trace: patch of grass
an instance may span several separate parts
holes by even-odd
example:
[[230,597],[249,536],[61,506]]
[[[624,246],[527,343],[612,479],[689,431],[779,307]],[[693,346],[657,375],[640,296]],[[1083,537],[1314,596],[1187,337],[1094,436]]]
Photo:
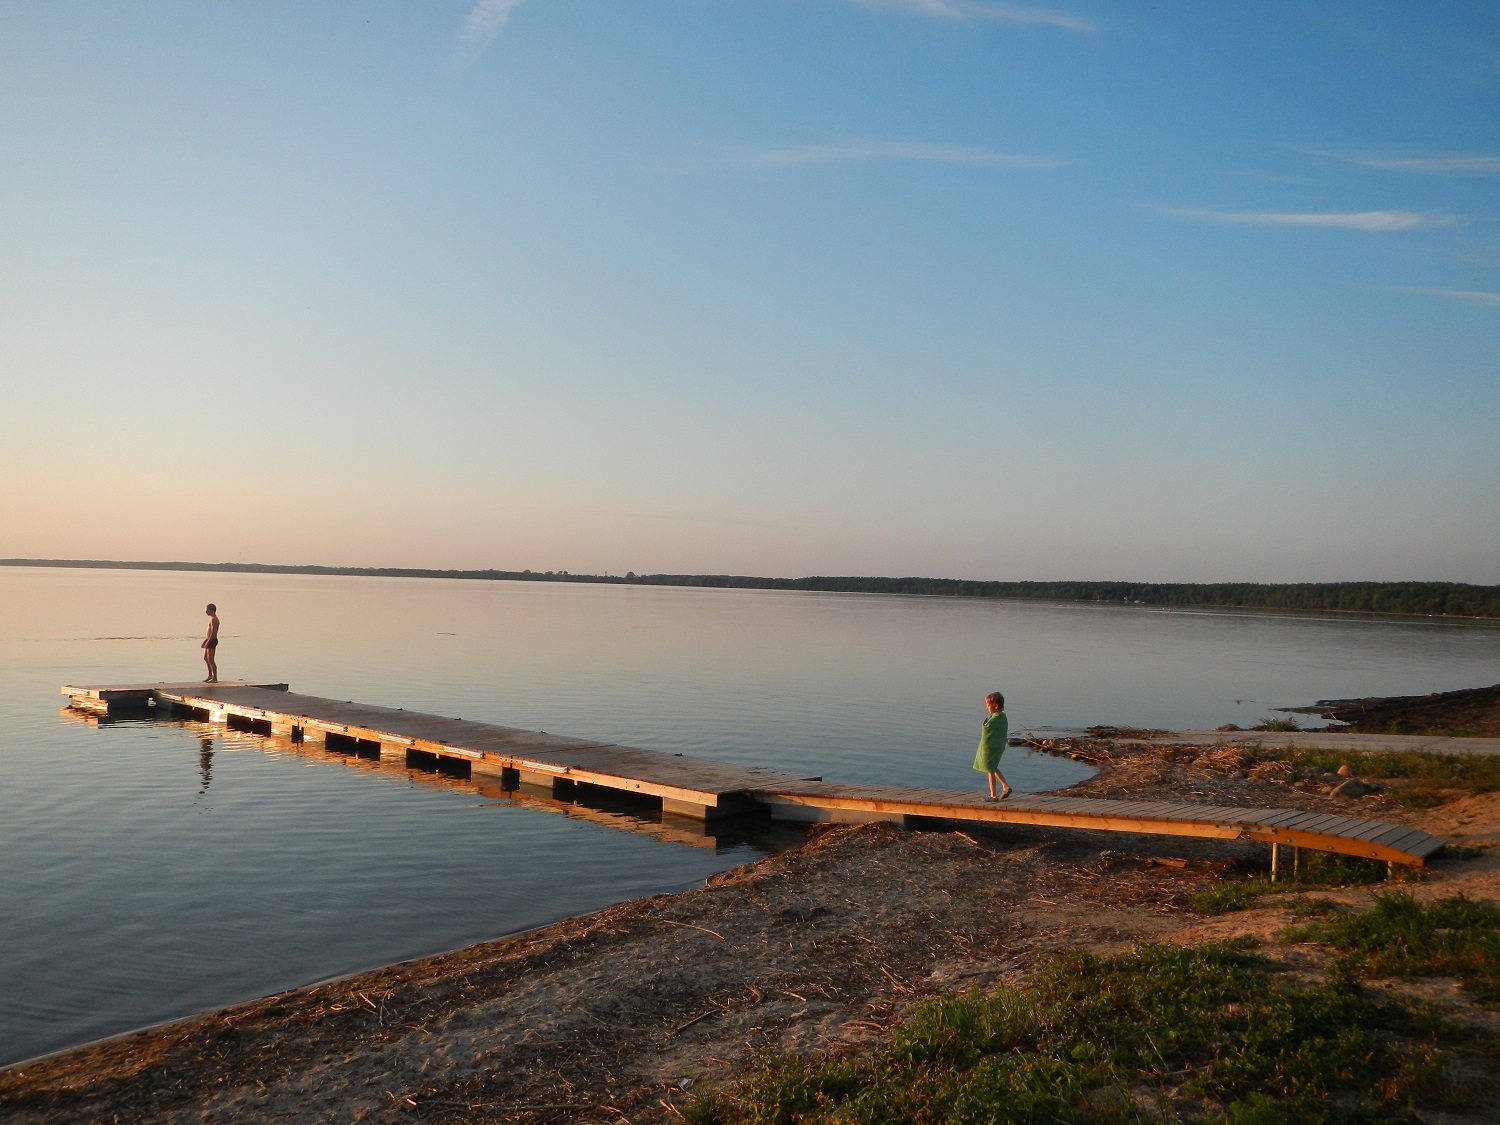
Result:
[[1286,931],[1288,940],[1323,942],[1340,951],[1333,968],[1346,976],[1451,976],[1462,980],[1475,996],[1490,1003],[1500,1003],[1500,910],[1491,904],[1472,900],[1461,894],[1442,898],[1424,905],[1404,891],[1374,895],[1374,904],[1369,911],[1324,920]]
[[1295,718],[1270,716],[1269,715],[1253,728],[1257,731],[1276,732],[1296,732],[1301,730],[1301,726]]
[[1405,778],[1480,792],[1500,790],[1500,757],[1463,754],[1428,754],[1411,750],[1384,752],[1356,752],[1300,748],[1266,754],[1297,766],[1314,767],[1334,774],[1345,764],[1355,776],[1389,779]]
[[1388,791],[1388,796],[1396,803],[1406,808],[1419,809],[1424,809],[1437,807],[1445,803],[1448,798],[1442,793],[1427,789],[1404,789],[1394,788]]
[[1384,881],[1388,874],[1387,866],[1382,861],[1302,849],[1295,877],[1274,885],[1274,889],[1294,890],[1305,887],[1335,887],[1371,884]]
[[1285,868],[1277,882],[1271,882],[1267,874],[1259,874],[1247,879],[1213,882],[1198,888],[1191,897],[1190,904],[1195,912],[1206,915],[1217,915],[1251,908],[1261,895],[1296,893],[1315,888],[1366,885],[1384,881],[1388,878],[1387,866],[1380,861],[1303,849],[1296,874]]
[[1044,963],[1024,989],[952,997],[925,1004],[866,1058],[813,1060],[774,1056],[738,1088],[701,1095],[682,1114],[693,1125],[1002,1125],[1026,1122],[1117,1122],[1206,1118],[1240,1123],[1414,1121],[1413,1106],[1460,1104],[1475,1097],[1447,1073],[1450,1045],[1462,1043],[1465,1034],[1393,998],[1369,995],[1355,985],[1309,987],[1275,979],[1245,943],[1217,943],[1192,947],[1141,946],[1135,952],[1105,959],[1072,950]]
[[1342,909],[1341,904],[1331,899],[1314,896],[1300,895],[1290,899],[1284,904],[1295,917],[1303,918],[1318,917],[1333,913]]
[[1451,843],[1446,843],[1440,854],[1445,858],[1460,860],[1471,860],[1481,858],[1488,853],[1489,847]]
[[1248,882],[1223,881],[1206,884],[1193,892],[1190,901],[1192,909],[1197,913],[1211,916],[1248,909],[1265,889]]

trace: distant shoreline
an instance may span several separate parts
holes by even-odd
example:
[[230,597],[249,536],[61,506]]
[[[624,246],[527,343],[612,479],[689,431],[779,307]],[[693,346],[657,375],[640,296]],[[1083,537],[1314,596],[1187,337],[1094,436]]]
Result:
[[0,558],[0,566],[158,571],[255,573],[418,578],[484,581],[522,581],[907,595],[1000,600],[1033,600],[1103,604],[1127,604],[1185,608],[1244,609],[1500,620],[1500,586],[1437,582],[1222,583],[1143,583],[1119,581],[1008,582],[919,577],[837,576],[782,578],[734,575],[636,574],[576,574],[565,571],[531,571],[337,566],[225,562],[89,560]]

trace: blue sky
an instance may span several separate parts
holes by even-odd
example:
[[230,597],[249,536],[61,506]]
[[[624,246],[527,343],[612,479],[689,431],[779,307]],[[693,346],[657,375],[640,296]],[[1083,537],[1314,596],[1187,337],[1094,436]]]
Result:
[[1488,4],[995,4],[974,0],[530,0],[520,3],[12,3],[0,8],[0,555],[552,569],[1179,580],[1500,579],[1500,10]]

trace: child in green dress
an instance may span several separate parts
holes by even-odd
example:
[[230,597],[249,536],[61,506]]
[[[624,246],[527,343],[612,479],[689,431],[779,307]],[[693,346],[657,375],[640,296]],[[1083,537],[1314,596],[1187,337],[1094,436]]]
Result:
[[[1008,719],[1004,711],[1004,696],[997,691],[986,696],[984,701],[989,714],[983,725],[980,739],[973,766],[974,770],[986,773],[989,787],[989,794],[985,801],[995,801],[1009,797],[1013,791],[1000,772],[998,767],[1007,742],[1008,730]],[[996,784],[997,778],[1002,788],[1000,794],[996,795]]]

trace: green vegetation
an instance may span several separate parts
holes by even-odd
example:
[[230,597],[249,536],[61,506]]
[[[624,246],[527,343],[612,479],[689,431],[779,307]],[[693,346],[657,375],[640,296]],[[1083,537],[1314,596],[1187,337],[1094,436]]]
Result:
[[1424,809],[1437,807],[1444,803],[1446,799],[1443,794],[1429,789],[1394,789],[1389,792],[1390,798],[1396,803],[1405,807],[1415,809]]
[[1074,582],[1009,582],[913,577],[833,576],[782,578],[730,575],[591,575],[557,571],[457,570],[345,567],[243,563],[143,562],[92,560],[0,559],[0,565],[125,569],[350,575],[489,580],[524,580],[943,596],[948,597],[1077,601],[1187,607],[1208,607],[1500,618],[1500,587],[1438,582],[1346,582],[1286,584],[1237,583],[1141,583],[1114,581]]
[[1300,895],[1290,899],[1284,904],[1295,917],[1303,918],[1318,917],[1333,913],[1341,909],[1341,905],[1335,901],[1327,898],[1305,895]]
[[1388,878],[1387,866],[1380,861],[1303,849],[1296,873],[1288,871],[1274,884],[1267,874],[1258,874],[1248,879],[1216,881],[1198,888],[1191,897],[1191,906],[1195,912],[1209,916],[1249,909],[1261,895],[1296,893],[1315,888],[1374,884]]
[[1296,719],[1284,717],[1273,717],[1269,716],[1253,729],[1271,732],[1295,732],[1301,730],[1300,724]]
[[1480,858],[1487,854],[1488,845],[1481,846],[1460,844],[1450,842],[1445,845],[1440,854],[1445,858],[1459,860],[1470,860]]
[[[1273,885],[1275,889],[1291,891],[1303,888],[1366,885],[1384,881],[1390,876],[1387,866],[1383,861],[1302,849],[1296,874]],[[1411,869],[1397,867],[1397,877],[1411,874]]]
[[1341,951],[1332,968],[1345,977],[1448,976],[1460,979],[1479,999],[1500,1004],[1500,909],[1487,903],[1475,902],[1460,894],[1423,904],[1404,891],[1375,895],[1375,904],[1369,911],[1320,921],[1287,931],[1286,940],[1325,943]]
[[1055,600],[1189,607],[1266,608],[1290,610],[1437,615],[1472,617],[1500,617],[1500,587],[1432,582],[1279,584],[1230,583],[1226,584],[1101,582],[993,582],[911,577],[814,577],[795,579],[773,579],[732,576],[651,575],[635,580],[663,584],[935,595],[957,597]]
[[1414,1121],[1413,1107],[1464,1104],[1482,1093],[1457,1081],[1447,1065],[1454,1054],[1480,1041],[1492,1052],[1494,1041],[1347,982],[1313,988],[1277,979],[1245,943],[1217,943],[1188,948],[1149,946],[1106,960],[1073,950],[1044,963],[1024,989],[949,997],[925,1005],[867,1058],[818,1060],[774,1056],[737,1089],[702,1093],[682,1114],[693,1125],[959,1125],[1022,1122],[1115,1122],[1188,1119],[1250,1123]]
[[1222,881],[1207,884],[1194,892],[1191,898],[1192,908],[1198,913],[1211,916],[1244,910],[1252,906],[1259,894],[1269,892],[1271,885],[1264,879],[1253,882]]
[[1335,774],[1340,766],[1347,765],[1353,775],[1362,777],[1420,780],[1431,784],[1482,792],[1500,789],[1500,757],[1463,754],[1432,754],[1415,751],[1356,752],[1295,748],[1268,754],[1299,767],[1314,767]]

